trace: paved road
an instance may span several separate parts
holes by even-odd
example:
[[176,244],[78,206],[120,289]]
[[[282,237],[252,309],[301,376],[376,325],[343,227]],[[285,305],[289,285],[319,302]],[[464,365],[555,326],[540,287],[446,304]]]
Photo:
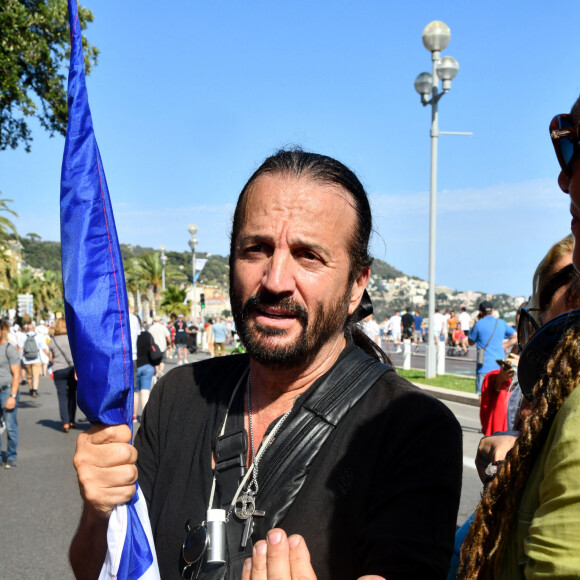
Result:
[[481,431],[481,426],[479,418],[479,407],[448,401],[443,401],[452,411],[458,420],[461,426],[463,434],[463,481],[460,505],[457,521],[458,525],[463,524],[465,520],[469,517],[474,510],[481,497],[482,484],[476,471],[474,462],[478,444],[482,436]]
[[[67,559],[67,550],[79,518],[82,507],[72,461],[78,430],[63,435],[59,419],[57,398],[54,384],[47,378],[40,378],[40,398],[32,400],[24,390],[21,396],[19,411],[19,446],[18,467],[11,470],[0,468],[0,495],[2,507],[0,518],[0,544],[2,551],[0,570],[0,580],[38,580],[73,579]],[[479,434],[478,409],[457,403],[447,403],[462,425],[464,437],[464,463],[463,488],[458,523],[462,523],[473,510],[479,498],[481,486],[473,465]],[[89,427],[88,422],[80,420],[77,425],[81,430]],[[3,435],[3,449],[7,445]]]
[[[475,373],[476,363],[475,361],[476,351],[475,347],[469,347],[467,356],[445,356],[445,372],[463,375],[475,378]],[[418,345],[418,351],[415,345],[412,346],[411,359],[411,367],[415,369],[425,370],[425,356],[426,347],[425,343]],[[402,366],[403,360],[403,354],[395,352],[397,349],[393,343],[383,343],[382,346],[396,366]],[[474,393],[475,391],[475,382],[474,384]]]

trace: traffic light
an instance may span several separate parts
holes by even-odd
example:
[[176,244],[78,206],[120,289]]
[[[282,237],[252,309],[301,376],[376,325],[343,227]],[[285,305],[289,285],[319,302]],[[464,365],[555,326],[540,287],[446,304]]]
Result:
[[202,293],[200,295],[200,305],[203,310],[205,307],[205,295],[206,294]]

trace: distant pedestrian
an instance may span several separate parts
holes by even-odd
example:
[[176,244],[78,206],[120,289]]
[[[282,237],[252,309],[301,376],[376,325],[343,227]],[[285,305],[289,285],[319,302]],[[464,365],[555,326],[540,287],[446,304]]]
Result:
[[149,331],[155,342],[163,354],[163,358],[160,364],[156,368],[156,373],[158,376],[162,376],[164,368],[164,362],[166,358],[168,350],[168,344],[171,338],[171,334],[166,325],[161,322],[161,318],[158,316],[153,317],[153,324],[150,326]]
[[28,332],[19,347],[21,355],[21,361],[26,371],[26,376],[29,387],[29,393],[33,398],[38,397],[38,392],[39,380],[41,372],[41,362],[40,355],[41,349],[48,353],[46,344],[42,339],[35,331],[35,324],[29,323],[27,327]]
[[183,317],[183,314],[178,314],[178,320],[174,323],[175,333],[175,344],[177,352],[178,360],[178,365],[187,363],[187,325]]
[[368,337],[372,340],[377,344],[380,344],[380,329],[378,324],[374,318],[375,317],[371,314],[359,323],[362,329]]
[[67,434],[71,428],[74,428],[77,405],[77,380],[67,333],[66,323],[64,318],[58,318],[55,324],[55,334],[48,346],[50,363],[53,371],[53,378],[58,395],[60,416],[62,423],[62,431]]
[[213,320],[210,318],[205,321],[204,327],[204,331],[207,338],[208,343],[207,345],[210,356],[213,356],[214,352],[213,336],[212,329]]
[[436,343],[440,342],[442,338],[445,340],[446,334],[446,319],[444,315],[440,313],[439,309],[435,309],[434,317],[433,322],[433,334]]
[[464,333],[468,334],[470,330],[471,324],[471,316],[466,312],[466,307],[462,307],[460,313],[458,317],[459,323]]
[[137,358],[136,362],[137,368],[136,383],[134,393],[133,422],[136,422],[138,418],[139,404],[141,404],[141,413],[145,408],[149,398],[153,377],[155,373],[155,368],[150,359],[149,354],[150,348],[154,341],[151,333],[143,328],[137,339]]
[[451,310],[450,316],[447,320],[447,344],[452,346],[453,342],[453,333],[456,327],[459,323],[459,321],[454,310]]
[[191,354],[197,353],[198,349],[198,335],[201,336],[199,330],[199,321],[192,320],[188,320],[188,329],[189,333],[188,340],[188,349]]
[[392,339],[397,348],[396,352],[401,352],[401,338],[402,332],[401,321],[401,317],[399,311],[396,311],[394,316],[390,317],[390,328]]
[[41,320],[39,324],[36,327],[36,332],[44,346],[40,351],[41,371],[41,376],[47,376],[47,372],[49,361],[48,355],[46,354],[49,341],[49,328],[44,320]]
[[420,314],[419,310],[415,310],[414,315],[414,332],[413,336],[415,344],[419,346],[419,343],[423,341],[423,337],[425,333],[424,326],[424,322],[423,318]]
[[[479,307],[480,318],[475,324],[468,337],[469,345],[477,345],[478,352],[476,366],[476,394],[481,395],[483,380],[486,374],[493,370],[500,368],[496,360],[505,358],[505,349],[517,343],[517,336],[514,330],[504,320],[493,317],[493,303],[484,300]],[[505,344],[504,339],[508,339]]]
[[467,336],[462,329],[460,324],[457,324],[452,334],[451,340],[451,344],[458,349],[460,354],[462,350],[464,355],[468,354]]
[[7,468],[16,467],[17,463],[18,430],[17,413],[19,398],[20,372],[20,356],[17,349],[8,341],[9,326],[6,321],[0,321],[0,403],[3,419],[5,423],[7,436],[7,448],[4,459],[0,454],[0,464]]
[[411,312],[411,308],[407,306],[405,314],[401,317],[402,335],[403,340],[410,339],[413,337],[414,327],[414,318]]
[[214,347],[214,356],[222,356],[226,355],[225,346],[227,334],[227,330],[225,324],[221,320],[221,316],[216,316],[211,330]]

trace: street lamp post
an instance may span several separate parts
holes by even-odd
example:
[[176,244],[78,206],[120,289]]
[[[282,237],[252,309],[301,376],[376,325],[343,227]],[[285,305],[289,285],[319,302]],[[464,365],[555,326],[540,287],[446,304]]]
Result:
[[[415,79],[415,89],[421,96],[421,102],[423,106],[432,105],[431,126],[430,208],[429,237],[429,304],[428,309],[429,325],[425,375],[428,379],[436,376],[436,339],[434,331],[435,298],[436,223],[437,167],[437,158],[438,136],[443,134],[468,135],[473,133],[459,132],[441,132],[438,128],[438,100],[451,89],[451,83],[457,74],[459,66],[456,60],[452,57],[448,56],[441,58],[441,51],[447,47],[450,39],[450,29],[446,24],[440,21],[433,21],[426,26],[422,35],[424,47],[432,53],[432,73],[422,73]],[[442,83],[442,92],[438,92],[440,79]]]
[[166,288],[165,281],[165,267],[168,259],[165,253],[166,248],[163,245],[159,247],[160,253],[160,260],[162,267],[162,289],[164,292]]
[[192,267],[193,279],[192,293],[193,291],[191,310],[192,320],[193,324],[197,324],[196,301],[196,280],[195,276],[196,270],[196,255],[195,251],[198,243],[198,239],[195,236],[198,230],[197,226],[194,224],[190,224],[188,227],[188,231],[190,235],[189,245],[192,251]]

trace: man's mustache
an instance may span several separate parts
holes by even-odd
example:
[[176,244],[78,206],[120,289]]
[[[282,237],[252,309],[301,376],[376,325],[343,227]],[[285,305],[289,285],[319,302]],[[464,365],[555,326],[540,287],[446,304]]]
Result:
[[244,303],[242,314],[245,319],[252,310],[258,309],[260,307],[276,307],[299,319],[305,326],[308,322],[308,313],[305,308],[290,297],[284,297],[268,292],[260,292],[259,294],[250,296]]

